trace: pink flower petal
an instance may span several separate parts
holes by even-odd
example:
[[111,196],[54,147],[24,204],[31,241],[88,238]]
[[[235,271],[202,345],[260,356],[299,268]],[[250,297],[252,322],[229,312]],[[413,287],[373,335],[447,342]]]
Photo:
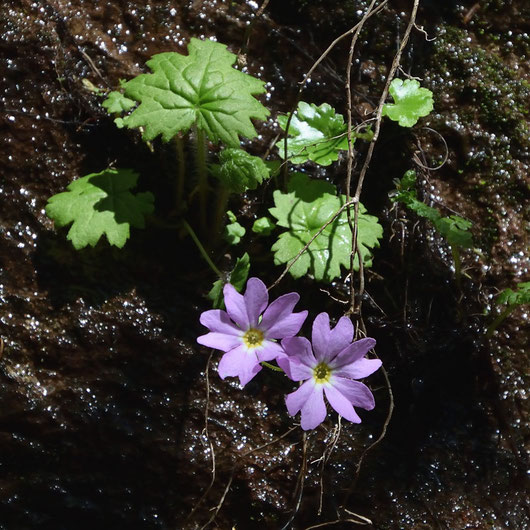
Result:
[[334,389],[342,394],[351,404],[371,411],[375,406],[375,402],[373,394],[367,386],[360,382],[334,376],[330,382]]
[[226,312],[221,310],[209,310],[202,313],[200,317],[200,323],[211,331],[213,332],[217,332],[229,335],[234,335],[241,336],[241,331],[234,323]]
[[268,303],[268,292],[264,283],[259,278],[250,278],[247,283],[244,299],[250,327],[257,327],[259,318],[260,316],[266,308]]
[[307,430],[313,429],[319,425],[326,418],[326,408],[323,397],[322,385],[315,385],[314,381],[311,379],[307,381],[294,392],[286,396],[286,403],[289,414],[293,416],[301,409],[301,423],[302,429]]
[[282,339],[288,337],[292,337],[298,333],[307,317],[308,311],[303,311],[298,313],[294,313],[284,318],[283,320],[278,322],[268,330],[266,332],[267,336],[277,339]]
[[270,304],[263,315],[263,319],[260,323],[259,327],[271,338],[281,339],[287,337],[292,337],[298,333],[307,316],[307,311],[293,314],[293,310],[300,297],[297,293],[290,293],[281,296]]
[[328,356],[328,350],[330,346],[330,322],[328,313],[322,312],[315,319],[312,326],[312,343],[315,355],[318,360],[325,360]]
[[315,385],[313,392],[309,396],[301,411],[301,426],[303,430],[310,430],[316,428],[319,424],[323,422],[326,417],[327,412],[325,402],[324,404],[323,390],[321,385]]
[[315,355],[319,362],[322,361],[329,362],[336,355],[345,348],[352,342],[354,329],[351,320],[347,317],[341,317],[334,328],[330,329],[329,315],[326,313],[321,313],[316,318],[313,324],[312,333],[312,342]]
[[256,353],[259,361],[270,361],[276,359],[281,356],[285,356],[285,353],[282,347],[279,343],[265,340],[261,348],[257,349]]
[[380,368],[382,364],[381,360],[377,359],[370,359],[362,358],[349,365],[344,366],[334,371],[337,376],[353,379],[361,379],[370,375]]
[[302,408],[305,404],[309,398],[311,394],[315,389],[315,385],[313,381],[309,380],[303,384],[295,391],[291,393],[286,396],[286,404],[288,412],[291,416],[295,416]]
[[225,284],[224,289],[223,287],[224,300],[227,312],[230,318],[244,331],[248,330],[250,326],[247,310],[244,297],[230,284]]
[[240,380],[241,385],[245,386],[262,368],[256,355],[254,352],[249,352],[243,344],[241,346],[230,351],[224,354],[219,363],[218,370],[220,377],[223,379],[229,376],[238,376]]
[[313,353],[309,340],[304,337],[293,337],[289,338],[285,338],[280,342],[285,352],[289,358],[293,358],[294,361],[305,365],[312,369],[318,364]]
[[212,332],[198,337],[197,340],[198,343],[205,346],[227,352],[241,345],[242,341],[240,337],[216,332]]
[[323,422],[326,416],[326,406],[324,402],[324,398],[321,385],[315,385],[314,381],[311,379],[304,383],[301,387],[285,397],[285,403],[287,406],[287,410],[291,416],[295,416],[300,411],[302,411],[302,430],[314,429],[318,425]]
[[342,350],[335,358],[330,361],[330,366],[334,369],[339,369],[351,364],[365,356],[367,352],[375,346],[376,342],[373,338],[364,338],[353,343]]
[[291,380],[296,381],[300,381],[310,379],[312,376],[312,369],[306,365],[301,363],[295,358],[284,355],[276,359],[277,363]]
[[329,402],[333,409],[341,416],[350,421],[354,423],[361,423],[361,418],[357,414],[354,409],[350,401],[341,393],[335,388],[331,386],[325,386],[324,391]]
[[331,330],[330,335],[330,341],[333,345],[333,353],[330,359],[345,348],[351,343],[353,339],[354,329],[351,319],[348,317],[343,316],[339,320],[335,327]]

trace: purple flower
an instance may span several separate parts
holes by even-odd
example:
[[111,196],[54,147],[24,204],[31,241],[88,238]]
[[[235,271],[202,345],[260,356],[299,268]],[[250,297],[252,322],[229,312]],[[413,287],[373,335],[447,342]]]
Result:
[[306,338],[300,337],[285,338],[281,343],[287,355],[277,359],[278,364],[293,381],[305,381],[297,390],[286,397],[286,403],[289,414],[294,417],[301,410],[301,425],[304,430],[314,429],[326,418],[325,394],[330,405],[343,417],[355,423],[360,423],[361,419],[354,410],[354,405],[369,410],[374,409],[375,403],[373,395],[367,386],[353,379],[364,378],[377,370],[382,364],[380,360],[363,358],[376,342],[373,338],[365,338],[352,343],[354,330],[351,320],[345,316],[341,318],[334,329],[330,329],[329,317],[328,313],[321,313],[315,319],[312,330],[312,345]]
[[219,362],[218,371],[222,379],[228,376],[238,376],[242,386],[249,382],[262,368],[259,362],[272,360],[285,354],[281,346],[276,340],[296,335],[307,317],[307,311],[293,313],[293,309],[299,299],[298,293],[290,293],[281,296],[269,305],[267,288],[259,278],[249,278],[244,296],[239,294],[232,285],[226,284],[223,291],[226,310],[211,310],[201,313],[200,322],[211,331],[197,338],[197,343],[226,352]]

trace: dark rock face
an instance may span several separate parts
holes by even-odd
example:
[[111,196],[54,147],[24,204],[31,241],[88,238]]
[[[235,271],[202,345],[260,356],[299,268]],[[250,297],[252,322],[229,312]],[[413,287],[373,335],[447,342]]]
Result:
[[[482,337],[496,291],[528,279],[528,125],[527,120],[529,39],[523,2],[469,2],[427,3],[417,22],[438,39],[431,43],[414,33],[402,69],[422,78],[435,94],[435,113],[423,123],[445,136],[449,160],[439,171],[420,173],[423,195],[470,219],[481,255],[470,252],[462,257],[468,274],[460,294],[454,282],[447,246],[424,224],[419,231],[403,212],[388,211],[387,194],[409,165],[418,140],[430,167],[445,156],[437,135],[418,126],[415,137],[386,123],[363,193],[363,203],[385,223],[385,241],[374,261],[364,312],[369,334],[378,339],[378,352],[388,371],[397,407],[384,440],[367,455],[352,486],[361,453],[381,432],[390,402],[382,375],[371,381],[378,405],[358,427],[345,422],[329,461],[319,460],[334,439],[335,417],[305,439],[286,414],[282,397],[294,387],[274,373],[264,373],[241,391],[234,382],[220,380],[215,370],[216,352],[209,366],[209,395],[206,376],[208,353],[194,342],[203,331],[198,322],[212,278],[193,245],[170,230],[155,228],[135,232],[123,251],[104,244],[77,253],[44,214],[45,201],[75,178],[114,165],[134,168],[141,174],[140,187],[158,193],[157,211],[169,212],[174,156],[170,146],[158,144],[152,154],[135,133],[117,130],[83,80],[107,90],[143,71],[145,61],[156,52],[185,49],[190,37],[215,37],[237,53],[255,11],[254,2],[106,2],[18,0],[0,6],[0,56],[6,59],[0,73],[1,126],[0,231],[0,336],[4,341],[0,369],[0,529],[197,528],[209,521],[229,481],[231,486],[213,528],[282,528],[296,511],[294,529],[337,519],[337,511],[349,491],[347,508],[372,520],[376,528],[524,528],[529,526],[525,484],[528,435],[527,308],[516,310],[489,342]],[[253,28],[247,53],[248,71],[270,82],[267,100],[273,113],[289,111],[303,75],[335,36],[353,25],[368,2],[310,2],[273,2]],[[395,7],[376,17],[362,34],[354,67],[354,119],[360,119],[376,102],[410,2],[395,2]],[[317,103],[328,102],[344,113],[344,74],[348,42],[336,49],[315,74],[303,99]],[[337,317],[342,309],[310,281],[285,281],[285,292],[299,289],[312,318],[325,309]],[[271,123],[262,125],[255,152],[262,155],[277,131]],[[272,280],[278,272],[269,260],[253,265],[252,273]],[[265,213],[266,201],[249,198],[241,213]],[[344,163],[325,176],[340,185],[346,167]],[[302,497],[296,487],[304,461],[308,464]],[[215,453],[216,478],[210,490],[212,449]],[[254,257],[268,251],[254,243]],[[205,491],[207,496],[190,516]]]

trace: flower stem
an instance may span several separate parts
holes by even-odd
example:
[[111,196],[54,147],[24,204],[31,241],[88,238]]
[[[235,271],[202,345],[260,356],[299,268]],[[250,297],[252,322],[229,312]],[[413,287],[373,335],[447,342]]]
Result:
[[279,372],[283,372],[283,370],[279,367],[273,365],[265,361],[263,361],[262,360],[261,365],[266,367],[274,371]]
[[226,213],[227,209],[228,200],[230,192],[225,186],[220,185],[218,189],[217,196],[217,203],[215,221],[214,227],[215,237],[219,236],[222,232],[224,217]]
[[199,204],[200,224],[204,232],[207,228],[207,194],[208,190],[207,179],[206,150],[206,136],[204,131],[195,126],[196,152],[196,161],[198,177]]
[[178,169],[176,185],[176,205],[177,211],[180,211],[183,200],[184,191],[185,175],[185,163],[184,144],[183,140],[181,136],[177,135],[175,138],[176,151],[177,157],[177,165]]
[[513,304],[515,305],[510,305],[502,312],[497,317],[488,327],[486,333],[486,338],[491,338],[494,332],[497,328],[505,319],[517,306],[517,304]]
[[186,229],[193,240],[202,256],[206,261],[215,274],[220,278],[223,279],[223,275],[213,262],[198,238],[196,234],[187,221],[183,219],[182,222],[183,225]]

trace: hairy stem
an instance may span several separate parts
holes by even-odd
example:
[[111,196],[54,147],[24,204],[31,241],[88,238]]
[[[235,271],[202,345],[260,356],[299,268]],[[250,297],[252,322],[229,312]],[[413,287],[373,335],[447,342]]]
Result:
[[226,215],[228,202],[230,191],[225,187],[219,184],[217,195],[217,200],[215,220],[213,228],[214,232],[214,238],[216,239],[221,235],[224,221],[224,216]]
[[175,138],[175,142],[177,159],[177,167],[178,169],[176,185],[176,206],[177,210],[181,210],[181,206],[183,202],[184,191],[185,175],[185,162],[184,143],[182,138],[178,134]]
[[186,220],[182,220],[182,224],[188,232],[198,249],[202,256],[216,275],[223,280],[223,275],[213,262],[198,238],[196,234],[189,224],[188,224]]
[[198,176],[199,209],[201,227],[205,232],[207,228],[207,197],[208,191],[207,176],[206,153],[206,136],[204,132],[195,125],[196,155],[196,164]]

